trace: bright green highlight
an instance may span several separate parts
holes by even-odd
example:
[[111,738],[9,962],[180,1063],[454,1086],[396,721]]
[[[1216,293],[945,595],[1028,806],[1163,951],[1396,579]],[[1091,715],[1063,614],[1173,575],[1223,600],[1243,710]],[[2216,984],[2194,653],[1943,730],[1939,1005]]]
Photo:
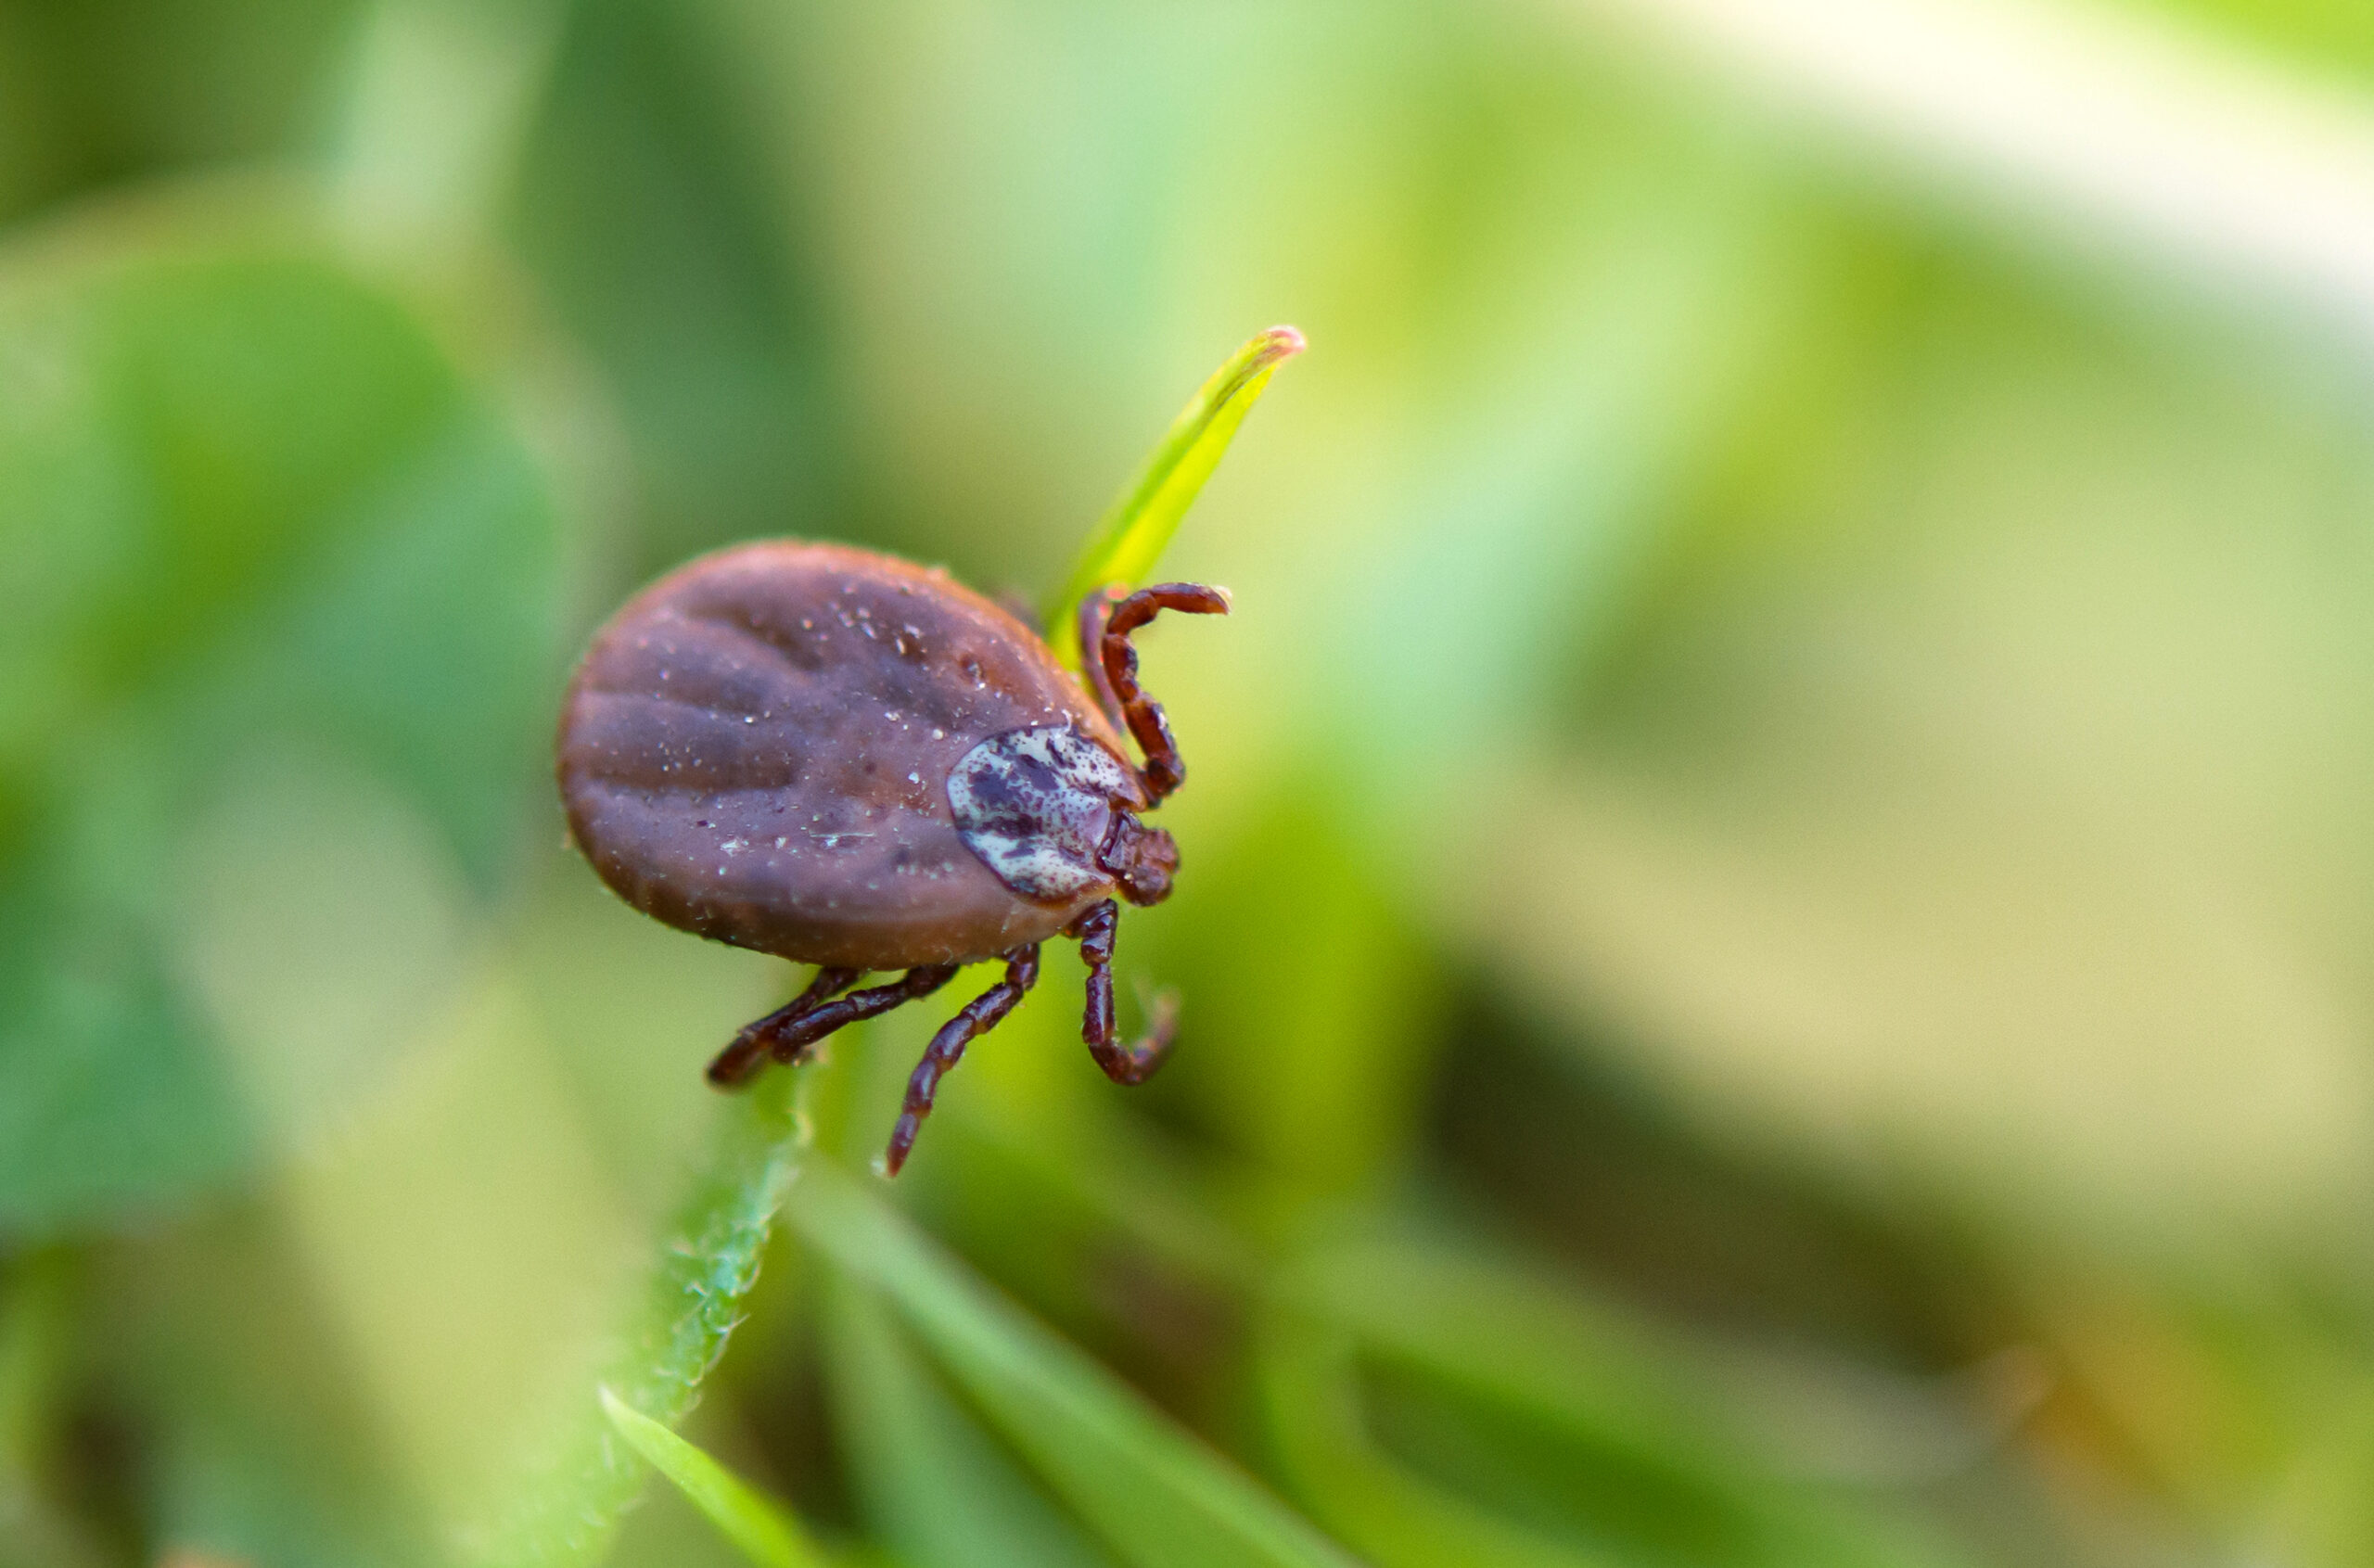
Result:
[[1135,585],[1151,570],[1279,364],[1303,351],[1307,343],[1297,328],[1280,325],[1248,340],[1206,381],[1175,420],[1136,481],[1107,514],[1089,540],[1049,612],[1048,641],[1069,661],[1077,664],[1079,653],[1075,619],[1079,603],[1094,591],[1115,581]]
[[753,1562],[767,1568],[821,1568],[826,1561],[806,1538],[788,1512],[747,1485],[704,1451],[621,1401],[606,1386],[599,1391],[602,1405],[616,1431],[632,1449],[661,1472]]
[[838,1167],[822,1159],[810,1162],[787,1217],[803,1239],[856,1281],[883,1294],[963,1389],[1056,1493],[1129,1564],[1153,1568],[1347,1568],[1341,1551],[1236,1467],[1169,1421],[1102,1365],[1036,1323],[951,1258],[899,1212]]

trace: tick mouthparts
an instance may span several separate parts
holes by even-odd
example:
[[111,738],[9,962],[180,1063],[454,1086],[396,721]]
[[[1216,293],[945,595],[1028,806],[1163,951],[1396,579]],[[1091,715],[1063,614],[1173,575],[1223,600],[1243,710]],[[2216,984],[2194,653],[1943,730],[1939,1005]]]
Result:
[[1142,907],[1159,903],[1168,897],[1180,860],[1176,841],[1165,829],[1145,827],[1130,810],[1116,809],[1112,826],[1098,854],[1099,864],[1116,882],[1124,899]]

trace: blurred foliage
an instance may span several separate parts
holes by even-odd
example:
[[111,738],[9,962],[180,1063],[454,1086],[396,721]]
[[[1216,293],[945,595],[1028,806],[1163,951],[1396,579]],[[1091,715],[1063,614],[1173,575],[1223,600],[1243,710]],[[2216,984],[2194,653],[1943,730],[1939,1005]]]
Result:
[[[286,224],[194,198],[181,209],[98,212],[20,243],[6,308],[0,545],[11,563],[0,731],[8,854],[0,893],[0,1219],[32,1233],[170,1197],[221,1172],[255,1137],[300,1131],[346,1077],[372,1068],[407,1027],[406,1009],[466,962],[456,910],[464,881],[490,887],[511,860],[553,672],[561,544],[547,489],[495,408],[461,380],[421,321]],[[328,975],[315,962],[331,948],[371,951]]]
[[[836,1563],[1944,1567],[2374,1562],[2374,544],[2368,292],[2337,300],[1941,153],[1929,131],[1769,94],[1618,19],[1725,16],[1680,3],[823,6],[802,0],[6,0],[0,7],[0,1565],[730,1562],[788,1516]],[[1244,428],[1162,568],[1233,589],[1231,618],[1144,644],[1194,777],[1163,815],[1184,848],[1178,897],[1123,922],[1122,975],[1181,988],[1183,1044],[1157,1081],[1116,1090],[1079,1050],[1074,958],[965,1062],[898,1184],[863,1170],[937,1014],[891,1015],[743,1101],[719,1101],[699,1065],[799,977],[625,911],[561,845],[543,747],[571,649],[632,586],[698,549],[760,533],[831,536],[946,563],[977,587],[1044,604],[1186,391],[1233,342],[1289,318],[1315,346]],[[2089,29],[2052,70],[2116,70],[2128,24],[2169,27],[2353,147],[2374,147],[2363,6],[1975,0],[1957,12]],[[2223,146],[2268,205],[2195,217],[2348,241],[2350,214],[2287,210],[2282,114]],[[2122,142],[2138,182],[2182,187],[2176,151]],[[1918,61],[1903,102],[1959,101],[1946,57]]]

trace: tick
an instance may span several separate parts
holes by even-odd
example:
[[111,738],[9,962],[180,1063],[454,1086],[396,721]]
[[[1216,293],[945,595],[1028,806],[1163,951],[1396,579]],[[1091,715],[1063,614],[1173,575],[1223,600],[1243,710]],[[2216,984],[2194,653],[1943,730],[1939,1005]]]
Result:
[[[1020,619],[938,570],[848,546],[772,540],[697,558],[641,592],[597,631],[570,684],[557,731],[556,774],[573,840],[608,887],[635,908],[683,931],[819,967],[796,1001],[744,1027],[707,1070],[719,1088],[741,1087],[769,1062],[798,1063],[836,1029],[940,990],[967,963],[1002,961],[1004,974],[938,1031],[911,1078],[885,1160],[892,1175],[902,1166],[940,1081],[971,1042],[1004,1018],[1037,980],[1041,943],[1073,937],[1088,967],[1083,1037],[1100,1067],[1118,1084],[1142,1083],[1162,1063],[1174,1039],[1175,1006],[1158,1006],[1145,1039],[1117,1040],[1111,973],[1120,901],[1151,906],[1168,897],[1180,857],[1170,835],[1140,820],[1181,784],[1185,771],[1161,708],[1141,689],[1130,636],[1161,611],[1226,613],[1223,591],[1182,582],[1090,595],[1079,613],[1086,684]],[[901,971],[891,983],[854,988],[877,971]],[[1129,761],[1125,731],[1144,760]]]

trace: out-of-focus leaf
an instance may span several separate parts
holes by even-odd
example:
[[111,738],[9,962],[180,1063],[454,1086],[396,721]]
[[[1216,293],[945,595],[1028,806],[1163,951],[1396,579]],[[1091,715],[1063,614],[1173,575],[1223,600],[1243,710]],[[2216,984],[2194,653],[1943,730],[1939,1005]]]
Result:
[[2322,1428],[2281,1485],[2254,1533],[2272,1558],[2323,1564],[2352,1564],[2374,1561],[2374,1500],[2364,1482],[2374,1460],[2374,1389],[2368,1389],[2362,1368],[2340,1374],[2355,1384],[2345,1391],[2334,1389],[2331,1407],[2323,1412]]
[[2197,19],[2255,47],[2280,51],[2310,79],[2343,71],[2361,83],[2374,76],[2374,15],[2352,0],[2288,0],[2273,6],[2252,0],[2156,0],[2152,8]]
[[37,1463],[51,1393],[67,1351],[68,1329],[73,1313],[71,1261],[61,1253],[45,1251],[13,1259],[0,1272],[0,1481],[30,1474]]
[[498,0],[492,4],[454,5],[449,0],[377,0],[358,32],[335,153],[334,203],[345,230],[376,254],[401,254],[413,265],[446,263],[482,243],[487,223],[511,184],[524,124],[542,93],[555,44],[570,8],[568,0]]
[[[799,1169],[805,1123],[792,1104],[801,1076],[772,1074],[723,1115],[714,1154],[658,1255],[645,1305],[599,1382],[629,1406],[664,1422],[681,1421],[696,1404],[702,1383],[721,1354],[758,1272],[776,1213]],[[581,1565],[598,1562],[643,1480],[642,1471],[590,1396],[571,1428],[552,1439],[545,1460],[517,1487],[502,1518],[468,1543],[468,1560],[497,1568]]]
[[1366,1429],[1351,1343],[1338,1332],[1299,1319],[1281,1318],[1265,1324],[1257,1370],[1270,1444],[1298,1498],[1379,1568],[1425,1568],[1452,1562],[1473,1568],[1597,1568],[1634,1561],[1626,1555],[1557,1538],[1495,1513],[1415,1474],[1379,1449]]
[[[854,525],[828,440],[847,389],[832,388],[824,346],[840,315],[821,298],[792,225],[798,205],[772,186],[782,137],[752,134],[739,99],[750,53],[715,35],[730,5],[652,6],[641,0],[581,0],[571,8],[542,108],[527,137],[506,227],[567,328],[603,372],[631,446],[640,503],[630,568],[642,577],[729,540],[780,533],[848,535]],[[800,87],[770,80],[754,93],[772,109],[786,93],[805,102]]]
[[[1185,997],[1183,1047],[1148,1090],[1155,1103],[1185,1113],[1211,1143],[1241,1153],[1296,1193],[1355,1192],[1400,1154],[1421,1116],[1428,1051],[1443,1011],[1441,974],[1377,872],[1372,849],[1356,841],[1337,813],[1326,774],[1315,769],[1295,782],[1256,781],[1247,799],[1206,811],[1209,799],[1182,795],[1176,809],[1181,841],[1194,845],[1193,899],[1181,899],[1123,938],[1122,975],[1158,975]],[[1297,1042],[1291,1052],[1275,1049],[1280,1039]]]
[[1280,1445],[1324,1515],[1390,1562],[1424,1562],[1429,1539],[1472,1539],[1477,1562],[1606,1562],[1909,1566],[1963,1560],[1871,1508],[1788,1479],[1777,1455],[1759,1454],[1683,1347],[1519,1269],[1436,1243],[1380,1238],[1334,1244],[1308,1256],[1287,1274],[1265,1332],[1264,1380]]
[[68,1380],[74,1327],[83,1316],[78,1261],[61,1250],[32,1253],[0,1268],[0,1568],[85,1568],[104,1561],[98,1545],[57,1506],[50,1470],[51,1451],[61,1440],[61,1394]]
[[790,1212],[801,1237],[853,1277],[885,1294],[964,1388],[1049,1483],[1124,1560],[1142,1568],[1245,1568],[1249,1565],[1344,1565],[1342,1550],[1228,1462],[1157,1413],[1118,1379],[1033,1322],[945,1256],[904,1218],[836,1165],[818,1159]]
[[[364,1568],[408,1568],[441,1558],[437,1524],[391,1457],[386,1434],[357,1391],[339,1325],[315,1298],[306,1259],[260,1204],[205,1205],[181,1224],[141,1231],[102,1252],[86,1347],[108,1383],[125,1393],[104,1410],[110,1427],[142,1441],[141,1525],[164,1549],[275,1568],[327,1562]],[[108,1523],[110,1493],[123,1485],[105,1449],[79,1475],[97,1491],[99,1523]]]
[[[544,479],[493,399],[465,377],[408,304],[351,272],[286,215],[213,210],[193,197],[176,207],[91,217],[0,257],[0,1223],[40,1230],[99,1221],[217,1178],[289,1128],[282,1076],[294,1073],[311,1107],[393,1053],[412,1006],[453,975],[462,898],[497,883],[538,768],[555,674],[563,531]],[[253,1038],[249,988],[250,970],[273,978],[272,1039]],[[336,1016],[326,1056],[298,1039]],[[389,999],[365,1017],[356,998]]]
[[854,1480],[876,1537],[916,1568],[1093,1568],[1110,1562],[1042,1493],[964,1408],[941,1389],[887,1307],[869,1290],[841,1280],[826,1294],[828,1360],[838,1425],[854,1471]]
[[7,145],[0,150],[0,214],[12,219],[42,201],[55,202],[99,185],[211,163],[249,163],[306,148],[318,128],[322,78],[341,69],[357,19],[369,0],[242,0],[237,4],[154,4],[152,0],[79,0],[10,6],[0,23],[0,74],[5,74]]
[[1301,594],[1285,640],[1255,657],[1309,671],[1292,683],[1338,778],[1334,809],[1359,822],[1394,875],[1423,863],[1444,823],[1473,820],[1472,777],[1499,770],[1503,751],[1538,746],[1556,710],[1562,680],[1605,644],[1661,553],[1676,504],[1704,482],[1702,449],[1735,425],[1742,401],[1762,391],[1777,325],[1798,312],[1806,273],[1804,243],[1773,197],[1777,172],[1754,153],[1691,147],[1650,182],[1615,181],[1556,249],[1569,287],[1515,330],[1461,350],[1486,393],[1448,406],[1428,395],[1409,413],[1376,518],[1353,549],[1337,545],[1324,592]]
[[787,1510],[760,1495],[703,1450],[623,1403],[606,1387],[598,1390],[602,1405],[615,1429],[632,1448],[675,1485],[683,1494],[754,1562],[765,1568],[810,1568],[824,1562]]
[[1445,832],[1438,886],[1446,911],[1525,993],[1559,1010],[1578,1050],[1618,1053],[1704,1126],[1771,1140],[1847,1184],[1949,1191],[2011,1224],[2180,1256],[2325,1228],[2334,1193],[2355,1190],[2374,1126],[2362,1042],[2373,1022],[2358,932],[2374,919],[2374,836],[2359,803],[2374,782],[2374,640],[2361,609],[2374,584],[2366,558],[2332,545],[2335,518],[2374,506],[2374,411],[2356,366],[2259,321],[2219,325],[2027,278],[1984,258],[1939,258],[1928,238],[1844,223],[1834,245],[1868,279],[1805,315],[1794,351],[1768,364],[1690,510],[1692,525],[1592,678],[1576,739],[1553,757],[1477,771]]
[[1115,504],[1090,537],[1048,613],[1047,634],[1050,644],[1079,662],[1076,611],[1086,596],[1115,581],[1136,586],[1151,570],[1279,364],[1303,351],[1306,341],[1296,328],[1281,325],[1264,331],[1246,342],[1206,381],[1175,420],[1134,484]]

